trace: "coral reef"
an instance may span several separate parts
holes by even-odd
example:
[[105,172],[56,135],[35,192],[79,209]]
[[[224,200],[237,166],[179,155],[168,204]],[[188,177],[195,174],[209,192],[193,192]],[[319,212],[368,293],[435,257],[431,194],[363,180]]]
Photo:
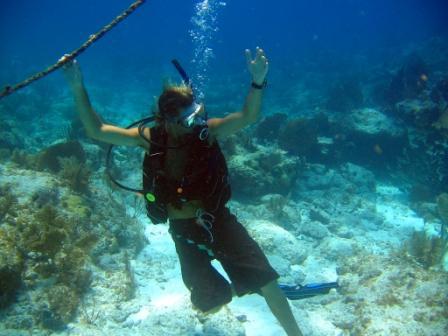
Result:
[[[340,292],[343,296],[342,305],[335,305],[333,310],[342,312],[333,317],[334,323],[348,333],[356,335],[422,335],[428,333],[428,327],[432,333],[443,335],[446,327],[448,287],[446,276],[432,270],[427,270],[418,265],[411,259],[406,258],[403,250],[397,250],[393,256],[381,256],[360,251],[351,257],[342,260],[338,271],[340,278]],[[407,312],[398,316],[397,311]]]
[[285,151],[278,149],[273,149],[259,145],[257,145],[258,152],[248,153],[245,149],[240,148],[238,154],[233,155],[228,159],[228,163],[232,188],[235,196],[246,198],[258,197],[267,194],[276,193],[286,195],[290,192],[298,175],[302,168],[303,162],[298,158],[288,157]]
[[60,158],[59,161],[60,165],[60,169],[59,174],[71,189],[76,192],[87,194],[89,191],[89,182],[91,174],[91,170],[81,162],[76,158],[76,157],[72,156],[67,158]]
[[17,235],[16,230],[5,225],[0,226],[0,309],[4,308],[14,300],[17,290],[22,286],[21,275],[23,268],[23,258],[16,243]]
[[47,294],[48,308],[41,311],[40,321],[43,327],[48,329],[55,330],[64,329],[66,324],[73,318],[79,303],[79,295],[71,288],[65,285],[59,285],[54,286],[49,289]]
[[307,119],[298,118],[300,119],[295,119],[289,120],[279,134],[278,142],[280,147],[285,150],[294,155],[305,156],[309,156],[316,152],[319,152],[317,137],[317,130],[313,122]]
[[426,269],[440,264],[446,249],[446,242],[439,236],[430,236],[424,231],[415,231],[409,240],[405,244],[405,248],[415,259],[419,263]]
[[61,204],[62,208],[66,210],[70,215],[81,220],[85,220],[89,218],[91,213],[91,209],[88,205],[86,199],[78,195],[73,194],[69,194],[64,196],[61,200]]
[[268,211],[271,212],[273,217],[278,219],[280,220],[285,217],[286,217],[285,208],[288,202],[291,195],[291,193],[287,194],[289,195],[271,194],[265,195],[261,198],[261,202],[265,204]]
[[47,148],[40,152],[37,158],[37,166],[39,170],[47,169],[53,173],[57,173],[62,169],[61,160],[59,159],[64,158],[75,157],[80,164],[84,164],[86,160],[86,154],[81,144],[77,141],[67,141],[69,142],[58,143]]
[[42,208],[44,205],[49,204],[58,205],[59,201],[60,194],[58,189],[55,187],[46,188],[42,188],[35,192],[33,194],[31,199],[37,208]]
[[8,214],[12,216],[16,216],[15,205],[17,205],[17,200],[16,196],[12,193],[10,185],[3,185],[5,186],[0,186],[0,223],[3,222]]
[[[341,292],[291,303],[300,324],[309,325],[304,334],[327,335],[446,335],[448,283],[439,263],[444,254],[448,266],[447,242],[448,208],[448,113],[447,40],[441,40],[421,46],[416,38],[411,49],[425,49],[403,61],[403,52],[386,41],[387,46],[376,50],[365,48],[363,42],[354,52],[344,44],[338,50],[324,52],[317,35],[312,48],[306,48],[293,63],[278,67],[270,76],[272,81],[284,84],[267,90],[264,107],[267,117],[258,124],[223,141],[222,147],[228,158],[234,195],[249,202],[230,201],[228,205],[258,241],[285,282],[298,283],[339,275]],[[175,249],[165,226],[144,227],[151,244],[146,244],[138,198],[108,191],[100,177],[104,148],[85,138],[78,117],[69,125],[73,112],[70,96],[46,82],[41,89],[30,88],[0,102],[1,125],[0,132],[0,335],[51,334],[93,335],[104,332],[114,335],[210,334],[243,335],[245,328],[258,335],[271,334],[270,330],[254,331],[253,326],[266,326],[271,322],[263,315],[268,310],[261,298],[251,295],[213,316],[203,316],[192,309],[187,291],[183,286]],[[114,123],[125,124],[136,116],[136,100],[146,104],[146,94],[131,89],[130,98],[108,95],[108,87],[92,87],[94,104]],[[228,77],[228,66],[223,66],[209,98],[212,115],[235,109],[245,93],[237,82],[247,74]],[[137,184],[141,176],[130,165],[131,160],[140,163],[141,149],[134,156],[121,147],[116,149],[114,177]],[[402,249],[392,250],[406,239]],[[376,93],[369,89],[378,84]]]
[[[135,287],[129,259],[140,249],[144,241],[143,233],[135,220],[127,217],[125,208],[117,201],[112,205],[106,196],[106,205],[96,207],[95,217],[92,213],[92,201],[85,196],[67,193],[67,189],[61,188],[61,183],[48,182],[52,179],[47,174],[24,170],[19,171],[15,168],[22,178],[10,186],[1,186],[0,191],[0,201],[2,212],[2,220],[0,224],[0,293],[2,309],[6,307],[7,327],[14,329],[31,328],[39,325],[46,329],[61,330],[72,320],[76,313],[81,300],[91,283],[91,269],[96,257],[107,252],[125,250],[124,257],[118,256],[121,276],[117,278],[117,294],[123,300],[128,300],[133,297]],[[18,182],[27,186],[28,194],[23,194],[19,200],[13,192],[15,188],[20,189]],[[38,182],[40,173],[46,187],[38,183],[32,184],[28,178]],[[25,296],[18,289],[25,289]],[[108,244],[108,240],[115,242]]]
[[[77,141],[70,141],[63,143],[59,143],[51,146],[37,154],[31,154],[17,149],[13,150],[11,157],[11,161],[23,168],[31,170],[47,170],[54,174],[58,174],[68,186],[75,192],[87,194],[89,191],[89,180],[92,172],[86,163],[86,154],[81,144]],[[35,196],[35,200],[39,200],[39,196]]]
[[387,165],[391,166],[397,164],[398,157],[400,156],[408,142],[406,132],[404,128],[397,125],[394,120],[378,110],[370,108],[364,108],[355,110],[345,116],[342,121],[344,125],[344,141],[339,141],[336,149],[340,156],[342,161],[347,161],[371,167],[376,167],[379,172],[384,171],[383,167]]
[[18,218],[19,214],[24,212],[16,196],[12,191],[12,185],[0,186],[0,278],[0,294],[1,300],[0,309],[11,303],[15,297],[15,293],[22,285],[22,272],[24,271],[26,259],[26,252],[29,251],[28,246],[23,244],[22,235]]

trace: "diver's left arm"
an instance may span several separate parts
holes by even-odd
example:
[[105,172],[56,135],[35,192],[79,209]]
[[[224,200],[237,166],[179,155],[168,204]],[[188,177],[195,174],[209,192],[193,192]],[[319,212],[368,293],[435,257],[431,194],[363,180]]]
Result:
[[251,87],[245,101],[242,111],[238,112],[232,113],[223,118],[213,118],[208,121],[210,132],[217,137],[224,137],[234,133],[239,130],[257,121],[260,115],[263,92],[266,81],[265,81],[268,70],[269,63],[262,49],[257,47],[255,59],[252,59],[251,52],[246,49],[246,60],[247,58],[248,69],[252,76],[252,82]]

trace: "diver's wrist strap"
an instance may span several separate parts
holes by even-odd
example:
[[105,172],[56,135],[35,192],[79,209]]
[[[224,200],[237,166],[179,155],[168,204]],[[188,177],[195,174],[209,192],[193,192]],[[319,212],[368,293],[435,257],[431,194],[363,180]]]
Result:
[[254,82],[251,83],[251,87],[255,89],[260,90],[264,89],[267,85],[267,79],[263,79],[265,80],[261,83],[263,84],[258,84]]

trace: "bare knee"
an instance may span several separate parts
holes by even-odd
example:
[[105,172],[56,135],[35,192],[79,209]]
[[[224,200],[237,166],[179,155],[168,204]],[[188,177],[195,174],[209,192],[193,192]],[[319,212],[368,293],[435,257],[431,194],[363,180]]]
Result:
[[277,293],[279,292],[279,288],[277,280],[273,280],[264,286],[260,288],[261,291],[264,297],[265,296],[273,293]]

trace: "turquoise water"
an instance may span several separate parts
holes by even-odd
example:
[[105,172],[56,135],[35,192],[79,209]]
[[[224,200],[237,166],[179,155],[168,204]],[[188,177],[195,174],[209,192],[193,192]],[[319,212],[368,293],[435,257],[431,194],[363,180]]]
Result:
[[[304,335],[445,335],[448,327],[448,252],[448,9],[445,1],[282,0],[278,1],[147,1],[77,58],[93,108],[108,123],[123,127],[153,113],[156,100],[166,82],[182,82],[170,60],[178,59],[192,79],[196,95],[205,105],[212,118],[242,110],[251,82],[244,51],[262,47],[270,63],[260,120],[220,142],[229,168],[233,196],[228,206],[262,249],[285,285],[338,282],[339,289],[315,298],[288,301]],[[218,313],[204,317],[193,308],[187,288],[183,284],[177,254],[166,225],[150,225],[142,198],[114,186],[105,174],[106,145],[86,137],[63,73],[59,70],[0,100],[0,335],[227,335],[270,336],[285,333],[260,295],[238,297]],[[74,50],[131,4],[125,1],[22,1],[2,1],[0,15],[0,87],[12,86],[57,62],[61,56]],[[114,148],[112,175],[127,186],[141,189],[143,151],[138,148]],[[216,261],[213,266],[227,276]]]

